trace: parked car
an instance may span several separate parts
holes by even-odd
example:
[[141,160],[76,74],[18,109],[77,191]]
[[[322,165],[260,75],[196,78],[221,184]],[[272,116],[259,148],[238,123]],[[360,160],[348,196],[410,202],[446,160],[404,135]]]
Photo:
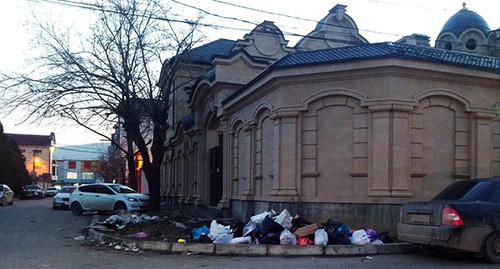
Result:
[[99,211],[99,212],[124,210],[133,211],[146,211],[149,207],[149,196],[144,194],[139,193],[132,189],[124,185],[107,183],[97,183],[95,184],[91,184],[79,186],[71,195],[69,201],[71,211],[75,215],[80,215],[85,211]]
[[50,187],[45,190],[45,196],[47,197],[51,197],[55,196],[58,192],[59,191],[57,188],[53,187]]
[[14,193],[7,184],[0,184],[0,206],[2,206],[5,204],[13,205],[14,201]]
[[45,197],[45,195],[44,191],[39,185],[33,184],[31,185],[27,185],[23,187],[21,192],[20,196],[22,199],[35,198],[41,199]]
[[53,209],[69,209],[69,200],[71,193],[77,188],[74,186],[63,186],[53,198]]
[[485,179],[465,180],[451,184],[428,202],[415,202],[404,204],[401,210],[400,221],[397,226],[398,238],[403,241],[419,244],[431,250],[442,250],[452,249],[472,252],[482,256],[492,263],[500,263],[500,178],[489,178]]

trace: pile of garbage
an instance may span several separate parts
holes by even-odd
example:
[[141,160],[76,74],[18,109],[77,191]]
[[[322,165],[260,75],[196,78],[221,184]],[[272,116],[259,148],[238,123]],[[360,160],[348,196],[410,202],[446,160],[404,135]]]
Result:
[[[224,225],[214,220],[211,222],[210,227],[204,226],[192,229],[192,238],[193,242],[224,244],[263,244],[286,245],[318,245],[322,246],[340,244],[354,244],[358,245],[375,244],[379,245],[393,241],[384,233],[379,234],[373,229],[364,229],[352,230],[349,226],[338,221],[330,220],[320,225],[316,223],[312,223],[298,216],[292,217],[286,209],[279,214],[273,211],[266,211],[251,217],[250,221],[242,227],[237,225]],[[179,242],[187,242],[185,238],[181,238]]]
[[263,244],[286,245],[339,245],[354,244],[359,245],[393,243],[387,232],[379,233],[373,229],[361,229],[355,230],[340,221],[330,220],[322,224],[313,223],[299,216],[292,217],[286,209],[279,214],[272,210],[255,215],[245,224],[235,220],[230,221],[219,219],[208,219],[204,221],[193,221],[184,219],[185,223],[175,221],[165,217],[149,216],[145,214],[139,215],[128,213],[113,215],[104,221],[94,225],[93,228],[103,231],[115,231],[130,237],[141,239],[159,239],[165,241],[176,241],[180,243],[190,242],[224,244]]

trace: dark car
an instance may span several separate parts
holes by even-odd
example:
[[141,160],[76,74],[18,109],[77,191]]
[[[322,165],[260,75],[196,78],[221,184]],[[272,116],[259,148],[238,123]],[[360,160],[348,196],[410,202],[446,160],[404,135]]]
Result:
[[32,185],[27,185],[23,187],[20,196],[20,198],[25,199],[34,198],[41,199],[45,197],[44,190],[38,185],[34,184]]
[[446,249],[453,249],[476,253],[482,256],[491,262],[500,263],[500,178],[489,178],[485,179],[463,180],[450,185],[428,202],[415,202],[404,204],[401,210],[400,222],[397,227],[399,240],[419,244],[431,250]]

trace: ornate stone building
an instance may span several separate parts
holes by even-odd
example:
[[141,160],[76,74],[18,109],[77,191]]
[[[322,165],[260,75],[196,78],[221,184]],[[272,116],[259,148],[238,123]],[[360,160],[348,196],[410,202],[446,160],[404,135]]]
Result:
[[500,123],[498,113],[500,98],[500,48],[499,31],[491,31],[480,15],[463,8],[444,25],[434,48],[429,46],[428,36],[412,35],[395,42],[370,44],[359,33],[354,20],[347,15],[345,6],[337,5],[318,24],[316,28],[293,47],[289,47],[281,31],[271,22],[265,21],[238,41],[220,39],[192,50],[183,56],[172,98],[173,129],[165,162],[162,183],[162,194],[171,206],[217,206],[244,220],[254,214],[270,209],[278,211],[287,208],[290,212],[318,222],[334,219],[348,223],[355,228],[369,227],[393,231],[399,216],[399,205],[405,202],[430,198],[451,182],[473,177],[487,177],[500,175]]

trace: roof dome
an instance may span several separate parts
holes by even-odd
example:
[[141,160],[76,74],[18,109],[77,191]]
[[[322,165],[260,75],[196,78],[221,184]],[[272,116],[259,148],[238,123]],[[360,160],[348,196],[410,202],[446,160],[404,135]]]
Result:
[[439,35],[440,35],[446,32],[452,32],[457,38],[465,31],[469,29],[474,28],[479,30],[486,34],[490,31],[490,29],[486,21],[479,15],[475,12],[471,11],[465,7],[455,14],[446,22],[441,31]]

